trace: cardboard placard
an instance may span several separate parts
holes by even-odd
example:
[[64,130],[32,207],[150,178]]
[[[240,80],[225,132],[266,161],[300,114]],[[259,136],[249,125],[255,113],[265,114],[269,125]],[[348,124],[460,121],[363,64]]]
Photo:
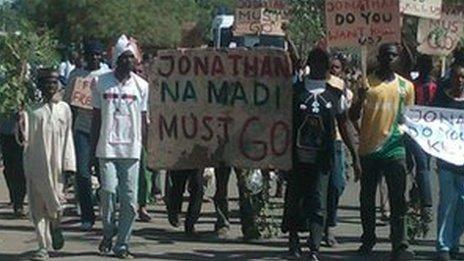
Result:
[[417,39],[419,45],[417,49],[420,53],[431,55],[448,56],[456,48],[461,38],[464,34],[464,10],[463,6],[445,8],[440,20],[434,20],[422,18],[419,21]]
[[442,0],[400,0],[400,13],[424,18],[433,19],[440,19],[442,11]]
[[399,4],[398,0],[326,0],[326,8],[327,40],[330,47],[354,47],[362,45],[377,45],[381,43],[388,43],[400,42],[401,38],[400,16],[399,11]]
[[91,90],[93,83],[94,78],[87,78],[77,77],[74,82],[73,88],[70,99],[70,104],[77,107],[87,109],[92,109],[92,94]]
[[288,55],[282,50],[266,48],[258,48],[253,50],[239,49],[192,49],[160,51],[157,58],[150,66],[150,122],[148,142],[149,165],[153,168],[175,170],[225,166],[234,166],[242,168],[270,168],[287,169],[291,168],[292,121],[292,98],[291,65]]
[[235,12],[233,32],[234,36],[251,35],[269,35],[284,36],[285,33],[282,29],[282,25],[289,22],[289,11],[285,1],[279,0],[265,0],[261,1],[243,0],[239,0]]

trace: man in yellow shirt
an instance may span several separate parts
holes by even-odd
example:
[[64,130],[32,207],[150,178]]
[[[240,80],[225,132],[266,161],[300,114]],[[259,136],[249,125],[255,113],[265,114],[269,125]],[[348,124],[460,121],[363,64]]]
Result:
[[360,195],[362,228],[363,226],[362,245],[359,249],[359,253],[365,255],[370,254],[376,242],[375,229],[375,198],[378,180],[383,174],[386,178],[391,206],[391,222],[392,260],[410,260],[414,257],[414,253],[408,250],[408,245],[405,220],[407,205],[405,196],[406,182],[405,147],[403,143],[403,134],[400,129],[402,111],[405,106],[414,105],[414,88],[412,83],[395,73],[393,67],[399,56],[397,44],[384,44],[379,47],[378,57],[378,67],[367,79],[365,88],[359,91],[359,99],[352,109],[352,115],[355,121],[361,118],[359,153],[361,160],[363,175],[361,179],[361,190]]

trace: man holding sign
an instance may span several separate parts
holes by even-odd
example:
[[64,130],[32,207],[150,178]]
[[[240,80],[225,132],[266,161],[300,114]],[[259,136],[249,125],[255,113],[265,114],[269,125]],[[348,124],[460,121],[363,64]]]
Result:
[[86,67],[82,69],[75,69],[70,75],[70,87],[66,89],[65,97],[65,101],[71,105],[74,121],[73,128],[77,161],[76,189],[81,211],[81,230],[88,231],[92,229],[95,219],[93,208],[91,181],[91,177],[89,165],[90,157],[90,133],[92,117],[91,98],[91,86],[95,84],[99,76],[109,71],[109,69],[99,67],[102,59],[103,48],[102,43],[95,41],[91,41],[84,44],[84,58],[86,63]]
[[359,119],[362,111],[359,152],[361,159],[363,174],[361,181],[360,199],[361,203],[361,217],[363,230],[362,245],[359,250],[360,254],[366,255],[370,254],[376,242],[375,229],[375,198],[378,181],[385,174],[389,192],[389,198],[392,210],[390,223],[391,227],[391,239],[393,247],[392,260],[410,260],[414,257],[413,253],[407,250],[408,246],[405,218],[407,210],[407,205],[405,196],[406,184],[405,148],[403,142],[403,135],[399,128],[402,109],[406,106],[414,104],[414,87],[411,83],[394,72],[393,65],[398,59],[400,53],[396,44],[381,44],[377,58],[380,66],[367,79],[366,88],[359,91],[359,98],[352,111],[355,120]]
[[[437,227],[437,246],[438,256],[437,260],[450,260],[450,255],[456,254],[459,249],[459,240],[464,231],[464,167],[449,163],[441,159],[438,159],[438,168],[440,191]],[[435,105],[439,107],[456,109],[460,110],[464,110],[464,66],[459,64],[454,64],[451,73],[450,85],[441,89],[435,101]]]

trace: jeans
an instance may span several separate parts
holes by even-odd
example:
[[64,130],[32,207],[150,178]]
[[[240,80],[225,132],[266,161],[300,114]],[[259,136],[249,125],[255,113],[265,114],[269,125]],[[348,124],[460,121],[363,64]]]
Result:
[[363,158],[361,161],[363,173],[361,180],[361,190],[360,194],[361,210],[361,217],[363,232],[361,239],[362,243],[367,246],[374,246],[376,242],[375,228],[376,224],[375,200],[378,182],[382,175],[384,175],[387,183],[389,200],[391,209],[390,228],[393,251],[403,249],[408,247],[406,228],[406,222],[407,204],[405,196],[407,174],[406,173],[405,159],[373,159]]
[[415,164],[415,180],[419,193],[420,198],[421,206],[426,207],[432,207],[433,205],[431,183],[431,157],[426,153],[422,149],[416,142],[411,139],[412,138],[407,137],[406,139],[407,161],[408,169],[412,170]]
[[17,143],[14,135],[6,135],[2,134],[0,137],[0,143],[2,151],[4,166],[4,174],[7,185],[9,192],[10,200],[13,205],[13,209],[16,211],[23,209],[23,204],[26,193],[26,182],[24,174],[23,163],[23,148]]
[[78,200],[80,205],[81,213],[81,221],[94,223],[95,217],[93,206],[93,196],[92,189],[91,176],[89,166],[91,155],[90,134],[77,130],[74,135],[76,155],[77,166],[76,185],[76,191]]
[[343,145],[343,141],[337,139],[334,143],[335,148],[334,159],[334,165],[330,175],[328,191],[327,208],[327,217],[326,226],[331,227],[335,227],[337,224],[337,211],[339,203],[339,200],[345,188],[346,183],[345,176],[345,153]]
[[177,215],[181,213],[182,206],[183,200],[183,195],[188,181],[189,200],[189,204],[186,217],[185,222],[186,227],[193,226],[197,221],[200,215],[203,197],[204,193],[203,186],[203,171],[197,170],[191,170],[169,171],[167,175],[172,185],[169,191],[168,196],[168,211],[173,215]]
[[[214,201],[217,219],[215,225],[215,229],[216,231],[222,228],[230,228],[228,201],[228,184],[232,168],[230,167],[215,168],[216,190],[214,197]],[[253,203],[250,195],[247,191],[246,184],[245,186],[246,180],[247,170],[234,169],[237,177],[237,184],[239,192],[239,206],[241,225],[241,229],[244,236],[247,237],[255,227],[255,218],[256,214],[253,208]]]
[[450,170],[440,168],[438,172],[439,174],[439,182],[440,188],[439,197],[437,229],[437,238],[436,247],[438,251],[450,251],[458,249],[460,237],[463,235],[464,229],[464,175],[458,174]]
[[310,234],[308,242],[311,251],[319,251],[320,245],[321,244],[327,211],[327,197],[329,178],[330,174],[314,165],[302,164],[296,164],[293,171],[289,176],[288,185],[286,193],[284,211],[284,215],[282,223],[282,230],[286,232],[287,228],[291,235],[301,231],[309,230]]
[[[101,214],[103,225],[103,231],[104,237],[108,239],[112,238],[117,230],[117,240],[113,250],[116,253],[129,248],[129,240],[132,232],[133,226],[136,216],[139,167],[139,160],[135,159],[99,159],[100,164],[101,178],[100,202]],[[116,230],[116,198],[119,200],[120,206],[118,227]]]

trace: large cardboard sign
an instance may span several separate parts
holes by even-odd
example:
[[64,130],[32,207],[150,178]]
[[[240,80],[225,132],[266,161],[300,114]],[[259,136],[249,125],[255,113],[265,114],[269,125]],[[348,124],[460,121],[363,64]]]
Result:
[[460,39],[464,34],[464,6],[454,6],[447,8],[445,8],[440,20],[434,20],[421,18],[419,21],[417,39],[419,45],[417,49],[420,52],[424,54],[446,56],[452,53],[453,50],[458,46]]
[[248,35],[269,35],[284,36],[285,33],[282,29],[282,25],[288,22],[289,18],[289,11],[287,5],[284,0],[265,0],[261,1],[245,0],[238,0],[235,12],[233,34],[237,36]]
[[86,109],[92,109],[92,99],[91,90],[93,83],[93,78],[88,77],[90,78],[77,77],[74,82],[73,88],[70,99],[70,104],[74,106]]
[[329,46],[336,47],[345,47],[365,45],[375,45],[387,42],[400,42],[401,36],[399,5],[398,0],[326,0],[326,9],[327,38]]
[[442,0],[400,0],[400,13],[424,18],[435,19],[441,19]]
[[458,165],[464,165],[464,111],[460,110],[449,109],[429,107],[413,106],[405,110],[406,133],[412,137],[422,148],[426,152],[431,155],[453,164]]
[[150,71],[151,84],[150,97],[149,158],[149,164],[152,168],[176,170],[223,166],[234,166],[242,168],[268,168],[289,169],[291,165],[292,123],[292,101],[291,64],[286,52],[280,49],[258,48],[253,50],[243,49],[192,49],[160,51],[156,60],[151,64]]

